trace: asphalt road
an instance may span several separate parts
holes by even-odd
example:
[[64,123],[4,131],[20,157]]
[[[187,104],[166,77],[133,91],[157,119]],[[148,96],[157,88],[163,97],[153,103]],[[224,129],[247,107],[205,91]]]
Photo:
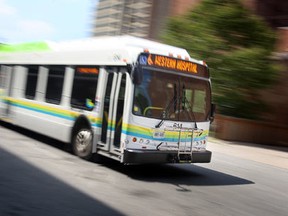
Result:
[[288,148],[273,148],[251,144],[247,145],[225,142],[210,138],[209,149],[213,152],[211,164],[179,165],[158,165],[124,166],[115,162],[107,160],[102,163],[89,162],[79,159],[68,152],[64,144],[45,137],[6,125],[0,124],[0,216],[30,216],[59,215],[63,216],[86,215],[101,216],[105,215],[158,216],[191,216],[212,216],[243,216],[288,216]]

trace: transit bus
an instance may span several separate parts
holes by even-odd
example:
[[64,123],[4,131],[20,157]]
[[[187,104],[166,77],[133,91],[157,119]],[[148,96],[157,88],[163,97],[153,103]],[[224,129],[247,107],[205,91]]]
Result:
[[108,157],[125,164],[164,163],[210,163],[212,152],[206,149],[210,122],[213,117],[214,106],[211,102],[211,84],[208,67],[205,62],[192,59],[186,50],[145,39],[128,36],[108,36],[61,42],[39,42],[14,45],[1,45],[0,52],[0,119],[16,125],[70,144],[75,154],[81,158],[88,159],[94,154]]

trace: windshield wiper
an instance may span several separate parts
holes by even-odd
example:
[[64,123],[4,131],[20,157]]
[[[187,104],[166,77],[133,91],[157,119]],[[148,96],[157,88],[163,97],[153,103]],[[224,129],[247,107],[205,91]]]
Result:
[[[186,97],[185,95],[184,99],[185,103],[184,102],[184,107],[182,107],[184,111],[185,110],[187,112],[189,117],[192,122],[194,121],[195,125],[195,129],[198,129],[195,115],[192,109],[192,107],[190,103]],[[192,118],[190,112],[186,109],[185,104],[186,103],[187,103],[189,107],[187,107],[191,110],[192,116]]]
[[175,112],[177,104],[178,103],[176,103],[178,99],[176,84],[174,84],[174,95],[170,102],[169,103],[166,107],[161,114],[161,118],[160,122],[156,125],[155,124],[155,128],[157,128],[161,127],[162,123],[163,125],[164,120],[169,112],[172,105],[173,105],[174,109]]

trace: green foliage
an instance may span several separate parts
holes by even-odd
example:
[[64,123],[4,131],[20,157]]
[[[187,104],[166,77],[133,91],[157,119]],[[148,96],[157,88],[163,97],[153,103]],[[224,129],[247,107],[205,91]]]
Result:
[[264,106],[260,100],[257,90],[262,89],[270,85],[275,77],[275,70],[270,59],[274,46],[275,40],[275,34],[261,19],[243,7],[239,1],[235,0],[203,0],[200,4],[186,15],[170,19],[165,32],[162,37],[164,42],[187,49],[191,56],[200,59],[204,59],[209,65],[213,83],[213,95],[219,111],[224,114],[231,115],[236,117],[257,118],[257,114]]

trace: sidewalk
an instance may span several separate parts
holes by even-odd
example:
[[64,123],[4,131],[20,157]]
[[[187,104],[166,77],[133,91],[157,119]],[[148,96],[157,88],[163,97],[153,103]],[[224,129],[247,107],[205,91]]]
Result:
[[264,145],[251,143],[237,142],[226,141],[214,138],[215,137],[208,137],[208,144],[207,149],[213,152],[218,152],[223,154],[232,155],[236,157],[250,160],[262,163],[281,168],[288,169],[288,147],[280,147]]

